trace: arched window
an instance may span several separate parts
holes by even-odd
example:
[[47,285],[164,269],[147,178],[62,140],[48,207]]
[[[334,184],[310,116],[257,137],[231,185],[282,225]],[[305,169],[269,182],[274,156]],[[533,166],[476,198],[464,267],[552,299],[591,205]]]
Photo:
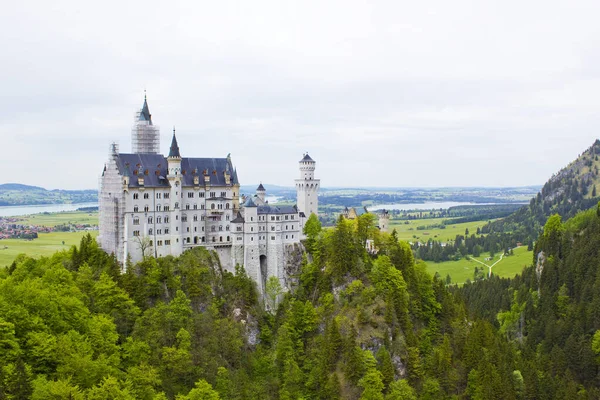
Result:
[[144,210],[146,212],[150,211],[149,210],[149,206],[147,205],[145,205]]
[[227,202],[225,208],[228,209],[230,208],[229,202],[228,204]]
[[226,226],[226,231],[229,231],[229,225]]
[[161,205],[160,204],[156,206],[156,211],[161,211]]
[[134,212],[138,212],[138,206],[136,206],[138,205],[134,206]]
[[177,209],[179,208],[179,203],[177,202],[175,202],[175,204],[174,208]]
[[213,204],[215,203],[211,204],[211,209],[215,209],[215,204]]
[[219,231],[222,231],[223,230],[223,226],[221,224],[219,227]]
[[211,231],[214,232],[216,231],[216,227],[215,226],[211,226]]

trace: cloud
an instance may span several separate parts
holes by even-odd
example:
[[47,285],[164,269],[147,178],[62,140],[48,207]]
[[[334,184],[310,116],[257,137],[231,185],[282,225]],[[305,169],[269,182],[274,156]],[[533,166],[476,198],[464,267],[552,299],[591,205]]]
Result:
[[130,131],[134,113],[142,104],[143,89],[147,89],[153,120],[161,126],[163,151],[168,147],[172,125],[176,126],[183,156],[219,157],[231,153],[243,183],[268,182],[290,186],[298,173],[296,163],[307,150],[317,161],[317,174],[326,186],[420,186],[519,185],[540,184],[585,149],[598,137],[600,98],[600,27],[596,22],[600,4],[591,0],[568,4],[544,1],[525,2],[383,2],[349,1],[258,2],[108,1],[100,3],[31,1],[10,3],[0,16],[1,81],[0,104],[0,134],[4,145],[0,181],[15,181],[55,188],[95,188],[111,142],[118,141],[123,152],[130,148]]

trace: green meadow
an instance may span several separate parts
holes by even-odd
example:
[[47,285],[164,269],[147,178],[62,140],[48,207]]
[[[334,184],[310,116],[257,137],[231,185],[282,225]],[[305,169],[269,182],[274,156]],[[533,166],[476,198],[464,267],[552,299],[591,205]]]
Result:
[[17,255],[24,253],[31,257],[50,256],[57,251],[66,250],[75,245],[79,245],[81,238],[89,232],[95,238],[99,231],[79,231],[77,232],[62,232],[40,233],[38,238],[33,240],[17,239],[8,239],[0,240],[0,267],[10,265]]
[[23,219],[22,224],[45,226],[53,226],[67,224],[81,224],[98,225],[98,212],[88,212],[74,211],[72,212],[48,213],[35,214],[27,216],[19,217]]
[[438,227],[429,229],[419,230],[416,227],[442,224],[443,221],[449,218],[430,218],[432,219],[402,220],[391,220],[390,223],[389,231],[396,229],[399,239],[410,242],[420,241],[425,242],[429,239],[444,242],[453,241],[457,235],[464,235],[467,228],[470,234],[476,234],[477,228],[481,228],[489,221],[478,221],[454,224],[446,225],[443,229]]
[[[484,268],[485,277],[488,273],[488,268],[470,259],[463,258],[457,261],[448,261],[439,263],[431,262],[426,262],[428,270],[433,276],[437,272],[443,280],[449,274],[453,283],[464,284],[469,278],[472,282],[474,278],[474,267]],[[512,277],[521,272],[523,268],[532,264],[533,256],[533,251],[527,251],[526,245],[513,249],[513,255],[506,256],[492,268],[492,273],[501,277]],[[476,259],[488,265],[491,265],[500,259],[500,254],[496,255],[492,261],[484,261],[490,254],[483,254]]]

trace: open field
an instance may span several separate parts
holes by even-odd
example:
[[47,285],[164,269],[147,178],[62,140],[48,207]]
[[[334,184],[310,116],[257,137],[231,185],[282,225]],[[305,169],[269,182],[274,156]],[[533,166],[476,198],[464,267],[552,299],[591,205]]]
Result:
[[81,224],[98,225],[98,212],[86,212],[74,211],[72,212],[49,213],[35,214],[29,216],[17,217],[19,218],[23,218],[23,222],[19,222],[25,225],[52,226],[67,224]]
[[420,241],[425,242],[430,239],[443,242],[455,239],[456,235],[464,235],[467,228],[469,229],[469,234],[475,234],[478,227],[482,228],[489,221],[478,221],[455,224],[445,225],[445,229],[437,228],[422,230],[417,230],[417,226],[427,226],[441,223],[448,218],[430,218],[432,219],[404,220],[391,220],[389,228],[390,233],[394,228],[398,233],[399,239],[410,242]]
[[[449,273],[453,283],[463,284],[467,279],[474,280],[474,267],[484,268],[484,272],[487,277],[488,269],[484,266],[474,261],[467,259],[462,259],[458,261],[450,261],[438,263],[430,262],[426,262],[428,270],[433,276],[437,271],[443,280]],[[510,256],[506,256],[497,264],[492,268],[492,273],[501,277],[512,277],[521,272],[524,266],[532,265],[533,251],[527,251],[527,246],[522,246],[514,249],[514,255]],[[489,253],[485,253],[475,259],[490,265],[499,260],[501,254],[497,254],[492,261],[484,261],[485,257],[489,257]]]
[[[96,231],[80,231],[76,232],[62,232],[40,233],[38,238],[33,240],[15,239],[6,239],[0,241],[0,268],[10,265],[18,254],[24,253],[31,257],[48,256],[52,255],[57,251],[69,249],[73,245],[79,245],[81,238],[89,232],[94,238],[99,233]],[[64,240],[65,244],[61,244]]]

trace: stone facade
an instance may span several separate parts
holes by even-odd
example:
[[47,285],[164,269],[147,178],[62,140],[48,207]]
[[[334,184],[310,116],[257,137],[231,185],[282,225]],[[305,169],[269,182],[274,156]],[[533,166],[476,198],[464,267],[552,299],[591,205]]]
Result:
[[[98,242],[105,251],[115,254],[124,266],[127,260],[137,262],[146,257],[177,256],[186,250],[200,245],[217,253],[224,268],[233,272],[236,264],[243,265],[249,276],[255,280],[262,294],[268,277],[275,276],[285,288],[289,285],[286,271],[293,269],[293,264],[301,262],[298,251],[306,216],[317,212],[319,180],[314,179],[315,162],[306,154],[300,162],[301,175],[307,173],[298,192],[298,206],[270,206],[266,200],[266,191],[261,183],[254,196],[242,197],[236,170],[229,155],[224,158],[187,158],[181,156],[174,130],[169,155],[165,157],[147,146],[134,146],[133,153],[121,153],[116,145],[111,145],[109,157],[100,180],[99,201],[100,220]],[[136,114],[132,136],[152,125],[146,99],[142,111]],[[158,138],[144,142],[147,144],[159,142]],[[138,139],[132,138],[132,145]],[[153,131],[158,135],[158,128]]]

